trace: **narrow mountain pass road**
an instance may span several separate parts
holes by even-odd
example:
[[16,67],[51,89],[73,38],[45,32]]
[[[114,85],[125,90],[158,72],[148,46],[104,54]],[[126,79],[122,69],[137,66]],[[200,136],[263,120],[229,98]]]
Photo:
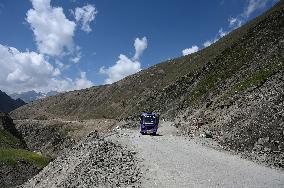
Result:
[[138,130],[119,130],[117,135],[112,138],[124,145],[126,145],[137,153],[138,158],[140,159],[143,172],[142,183],[142,187],[239,187],[284,187],[284,172],[259,165],[250,161],[242,159],[238,156],[223,152],[203,146],[182,136],[176,136],[177,130],[168,123],[163,123],[158,130],[159,136],[141,135]]

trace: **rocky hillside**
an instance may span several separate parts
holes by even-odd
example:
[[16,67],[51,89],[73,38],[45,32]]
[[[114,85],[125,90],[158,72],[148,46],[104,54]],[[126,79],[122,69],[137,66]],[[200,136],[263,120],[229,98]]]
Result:
[[0,111],[8,113],[17,108],[26,104],[23,100],[19,99],[20,98],[13,100],[15,99],[13,99],[4,92],[3,93],[0,89]]
[[[142,110],[150,108],[160,112],[162,116],[169,117],[174,117],[180,112],[180,108],[186,109],[196,104],[203,104],[206,99],[228,89],[232,89],[243,82],[247,83],[238,90],[244,90],[272,76],[278,70],[283,69],[282,60],[281,45],[283,41],[283,4],[282,0],[271,10],[251,22],[236,30],[209,47],[193,54],[164,62],[126,78],[111,85],[98,86],[83,90],[70,92],[47,98],[39,101],[33,102],[26,106],[17,110],[12,113],[13,117],[18,119],[29,118],[52,118],[56,117],[73,119],[118,118],[124,118],[138,114]],[[246,82],[249,77],[255,77],[262,80],[254,80],[250,83]]]
[[21,134],[18,132],[13,123],[13,121],[7,114],[0,112],[0,175],[0,187],[9,187],[19,185],[26,181],[33,176],[39,172],[42,168],[48,164],[49,160],[48,158],[44,157],[40,154],[29,151],[28,152],[26,144],[24,141]]
[[[227,35],[211,46],[193,54],[164,62],[142,71],[113,84],[94,87],[88,89],[61,94],[31,103],[12,112],[11,115],[17,119],[51,119],[55,118],[76,119],[94,119],[99,118],[122,119],[136,119],[142,110],[153,110],[159,112],[164,119],[176,120],[176,125],[182,129],[185,134],[191,135],[205,132],[209,134],[226,149],[236,151],[253,159],[257,158],[277,167],[284,167],[283,105],[284,55],[284,1],[279,1],[273,8],[261,16]],[[197,130],[194,122],[195,118],[200,119],[202,125],[201,129]]]

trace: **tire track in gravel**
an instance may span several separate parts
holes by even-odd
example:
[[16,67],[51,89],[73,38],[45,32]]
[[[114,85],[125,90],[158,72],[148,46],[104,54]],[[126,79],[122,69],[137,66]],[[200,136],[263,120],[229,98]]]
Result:
[[142,169],[144,175],[141,179],[142,183],[142,187],[239,187],[284,187],[284,171],[277,170],[262,166],[234,155],[207,147],[181,136],[176,136],[177,130],[168,123],[163,123],[158,130],[160,136],[140,135],[139,130],[119,130],[114,139],[122,144],[126,145],[137,153],[138,158],[140,158]]

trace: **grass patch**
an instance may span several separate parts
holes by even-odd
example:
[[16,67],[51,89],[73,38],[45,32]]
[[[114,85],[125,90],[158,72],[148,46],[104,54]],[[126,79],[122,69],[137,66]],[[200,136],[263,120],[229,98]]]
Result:
[[280,59],[279,63],[275,65],[271,65],[261,69],[260,70],[255,72],[251,75],[245,78],[226,91],[223,95],[219,100],[222,101],[226,100],[237,92],[237,93],[245,91],[250,88],[257,87],[258,87],[264,84],[267,80],[268,79],[275,74],[280,70],[284,69],[283,59]]
[[213,60],[207,64],[204,68],[206,70],[202,70],[204,75],[204,78],[198,82],[196,86],[189,97],[189,100],[191,104],[198,104],[202,98],[203,98],[211,92],[218,88],[219,84],[230,78],[234,77],[234,76],[241,68],[245,63],[246,61],[243,59],[248,59],[252,56],[251,51],[247,52],[244,47],[237,46],[233,49],[228,49],[224,51],[220,54]]
[[262,85],[268,78],[274,74],[274,71],[270,69],[264,69],[254,74],[250,77],[245,80],[242,81],[235,85],[234,90],[240,92],[252,87]]
[[0,147],[12,147],[20,144],[21,142],[20,140],[15,137],[10,133],[9,132],[4,130],[0,130]]
[[282,62],[281,60],[279,64],[269,66],[260,70],[256,72],[251,76],[240,82],[235,85],[233,89],[239,92],[244,91],[249,88],[256,86],[259,86],[265,83],[266,80],[273,75],[277,73],[277,71],[282,70],[284,67]]
[[49,163],[50,159],[41,155],[37,153],[21,149],[0,149],[0,162],[2,162],[8,165],[14,166],[17,167],[17,161],[22,160],[23,160],[30,163],[31,164],[33,164],[40,168],[42,168],[46,166]]

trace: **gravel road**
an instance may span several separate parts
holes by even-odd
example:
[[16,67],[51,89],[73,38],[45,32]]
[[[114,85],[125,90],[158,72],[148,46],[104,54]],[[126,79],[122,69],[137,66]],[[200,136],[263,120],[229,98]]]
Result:
[[228,187],[278,187],[284,187],[284,172],[259,165],[250,161],[243,159],[238,156],[216,150],[205,146],[187,138],[181,136],[177,136],[177,130],[168,123],[163,123],[158,130],[159,136],[141,135],[138,130],[119,130],[117,135],[113,139],[120,143],[128,146],[132,150],[137,151],[137,156],[141,160],[143,176],[142,179],[142,187]]

